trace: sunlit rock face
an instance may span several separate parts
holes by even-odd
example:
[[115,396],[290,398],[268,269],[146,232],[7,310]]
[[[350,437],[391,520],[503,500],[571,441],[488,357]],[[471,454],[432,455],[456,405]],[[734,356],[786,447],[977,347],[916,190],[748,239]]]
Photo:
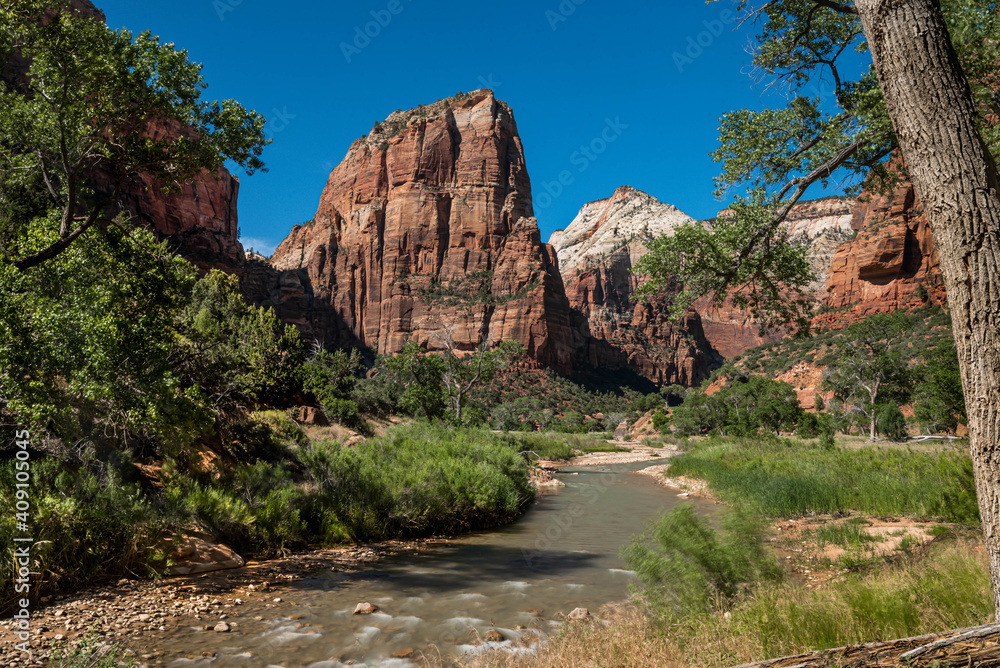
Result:
[[270,260],[273,268],[284,275],[291,271],[297,278],[283,278],[284,283],[297,283],[312,308],[298,318],[311,323],[310,335],[331,344],[348,337],[380,353],[397,353],[411,339],[432,350],[451,345],[468,351],[485,342],[519,341],[535,361],[567,374],[571,372],[569,312],[554,250],[542,242],[532,209],[531,190],[524,153],[512,110],[487,89],[392,115],[355,143],[331,174],[312,223],[294,227]]

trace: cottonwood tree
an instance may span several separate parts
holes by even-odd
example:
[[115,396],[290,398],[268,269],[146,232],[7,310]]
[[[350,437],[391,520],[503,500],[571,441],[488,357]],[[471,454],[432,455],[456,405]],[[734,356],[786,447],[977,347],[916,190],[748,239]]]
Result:
[[[63,2],[20,1],[0,3],[0,73],[0,203],[12,205],[24,215],[4,215],[0,256],[23,272],[57,256],[94,228],[103,232],[113,226],[127,227],[116,215],[115,204],[128,181],[142,174],[167,192],[197,177],[215,173],[228,158],[251,173],[264,167],[259,157],[265,144],[263,117],[231,100],[211,102],[200,99],[204,85],[199,64],[189,62],[187,53],[145,31],[137,36],[126,30],[111,30],[97,18],[79,14]],[[100,173],[102,186],[96,189],[92,180]]]
[[823,381],[825,389],[832,390],[836,399],[846,406],[856,408],[868,418],[870,440],[876,439],[879,416],[888,401],[903,402],[909,396],[911,376],[906,360],[897,346],[911,327],[911,318],[898,311],[891,314],[876,314],[846,329],[838,342],[838,358],[830,376]]
[[[754,291],[757,282],[771,289],[788,275],[788,243],[782,228],[790,206],[812,185],[831,179],[837,171],[859,174],[872,169],[874,183],[888,176],[878,163],[898,147],[921,202],[937,246],[950,307],[967,408],[972,456],[996,605],[1000,611],[1000,187],[995,157],[1000,97],[993,82],[1000,49],[997,3],[973,0],[771,0],[754,9],[744,0],[737,3],[748,18],[762,23],[754,63],[778,85],[786,87],[792,99],[786,109],[736,112],[723,117],[720,186],[750,184],[749,211],[738,214],[719,240],[702,235],[708,259],[697,263],[700,249],[663,243],[640,269],[662,280],[678,275],[699,291],[713,290],[718,296],[736,288]],[[844,63],[855,52],[870,55],[870,66],[853,79]],[[793,276],[787,283],[793,291],[803,284]],[[756,306],[769,307],[766,289]],[[778,309],[779,318],[798,315]]]
[[916,417],[931,434],[943,431],[953,435],[960,423],[966,423],[965,399],[954,340],[945,340],[924,355],[925,362],[916,369],[920,381],[915,391],[914,412]]
[[[109,30],[100,20],[73,12],[65,1],[0,0],[0,413],[6,421],[26,425],[66,443],[96,432],[114,433],[121,429],[175,443],[211,426],[205,410],[211,399],[199,385],[187,382],[176,339],[180,312],[189,304],[197,277],[194,269],[146,230],[138,230],[117,214],[115,200],[128,180],[144,175],[167,190],[218,169],[228,157],[251,172],[262,167],[259,156],[264,145],[263,118],[232,101],[218,103],[200,100],[204,85],[199,65],[189,62],[186,53],[152,35]],[[249,355],[258,341],[248,341],[241,352]],[[174,128],[176,133],[153,132],[154,128]],[[260,386],[270,383],[256,370]]]

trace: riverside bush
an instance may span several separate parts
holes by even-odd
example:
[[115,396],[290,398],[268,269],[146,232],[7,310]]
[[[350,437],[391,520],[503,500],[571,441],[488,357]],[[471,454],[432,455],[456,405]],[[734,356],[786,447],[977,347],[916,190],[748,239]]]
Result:
[[685,475],[706,480],[721,500],[731,503],[753,503],[770,517],[793,517],[813,512],[822,513],[854,511],[877,515],[902,515],[933,516],[960,523],[978,525],[979,517],[971,461],[967,453],[955,450],[932,453],[895,448],[871,447],[855,450],[833,450],[797,440],[760,438],[752,440],[715,440],[674,459],[669,470],[671,476]]
[[714,607],[731,602],[763,582],[780,581],[784,574],[777,561],[764,550],[762,538],[769,525],[762,518],[744,510],[731,511],[724,517],[724,529],[718,533],[706,518],[698,515],[691,505],[680,505],[654,522],[648,534],[638,537],[622,551],[629,567],[636,571],[646,587],[645,599],[653,608],[669,618],[681,618],[711,611]]
[[[133,467],[125,460],[116,467],[95,462],[74,472],[60,459],[41,456],[32,461],[32,528],[37,542],[32,551],[33,592],[76,589],[93,582],[136,574],[145,575],[166,564],[166,556],[153,550],[166,530],[181,533],[193,530],[206,533],[245,556],[276,556],[304,546],[448,533],[493,527],[514,520],[535,497],[528,479],[526,460],[513,440],[488,432],[418,424],[398,428],[351,449],[334,442],[288,448],[278,442],[279,460],[229,464],[209,473],[182,471],[174,460],[166,461],[160,478],[166,487],[160,492],[146,490],[126,477]],[[15,507],[14,465],[0,461],[0,504]],[[12,562],[0,563],[0,593],[5,601],[13,598]],[[15,517],[0,517],[0,540],[13,545]],[[270,417],[281,425],[284,421],[275,414]]]
[[[39,456],[32,464],[32,495],[31,528],[35,543],[31,552],[33,559],[31,570],[37,574],[32,583],[34,593],[76,588],[97,579],[109,579],[146,571],[144,565],[157,560],[147,547],[162,528],[163,522],[136,484],[125,482],[119,471],[108,469],[102,477],[84,468],[75,472],[65,469],[62,461]],[[6,508],[15,508],[14,462],[5,462],[0,465],[0,502]],[[0,565],[0,594],[9,602],[13,597],[13,560],[4,560]],[[0,540],[6,545],[14,545],[15,523],[12,511],[0,519]]]
[[318,492],[310,498],[308,517],[312,531],[325,534],[342,530],[354,540],[370,540],[401,536],[412,536],[480,529],[507,523],[516,518],[533,498],[533,491],[527,479],[527,463],[511,441],[484,430],[460,430],[427,424],[416,424],[394,429],[355,448],[343,448],[337,443],[319,443],[303,454],[302,459],[318,486]]

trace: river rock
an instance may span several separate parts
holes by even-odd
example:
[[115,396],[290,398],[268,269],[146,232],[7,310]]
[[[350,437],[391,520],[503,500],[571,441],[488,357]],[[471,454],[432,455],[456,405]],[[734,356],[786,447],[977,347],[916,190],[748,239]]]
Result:
[[487,642],[502,642],[506,639],[501,632],[496,629],[491,629],[485,634],[484,639]]
[[225,622],[219,622],[214,628],[215,633],[230,633],[231,629],[230,625]]
[[244,559],[229,547],[222,544],[214,544],[201,537],[195,536],[184,536],[179,539],[171,539],[169,544],[175,547],[176,552],[171,555],[177,561],[167,569],[167,575],[190,575],[243,567],[245,563]]
[[358,604],[354,610],[353,614],[369,615],[374,613],[379,610],[378,606],[368,602],[364,602]]
[[580,621],[590,619],[591,615],[588,609],[580,607],[575,609],[567,615],[566,619],[570,621]]

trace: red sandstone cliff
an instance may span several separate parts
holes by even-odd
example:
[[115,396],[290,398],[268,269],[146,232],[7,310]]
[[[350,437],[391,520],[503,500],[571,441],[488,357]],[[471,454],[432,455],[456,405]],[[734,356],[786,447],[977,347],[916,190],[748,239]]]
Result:
[[819,315],[815,320],[818,325],[845,326],[872,314],[915,308],[929,303],[942,304],[946,301],[935,244],[912,184],[903,181],[889,194],[880,194],[866,190],[859,199],[851,225],[857,234],[854,239],[839,246],[833,258],[828,276],[826,305],[835,311]]
[[513,112],[486,89],[406,112],[396,112],[352,145],[342,163],[332,172],[312,224],[294,227],[270,261],[280,274],[267,285],[258,277],[258,288],[271,290],[261,301],[281,301],[280,291],[293,296],[304,309],[292,317],[304,324],[307,336],[331,346],[357,342],[381,353],[396,353],[410,338],[435,350],[451,339],[459,349],[471,349],[485,341],[518,340],[535,360],[567,374],[571,368],[568,306],[553,250],[541,242],[532,209],[530,183]]

